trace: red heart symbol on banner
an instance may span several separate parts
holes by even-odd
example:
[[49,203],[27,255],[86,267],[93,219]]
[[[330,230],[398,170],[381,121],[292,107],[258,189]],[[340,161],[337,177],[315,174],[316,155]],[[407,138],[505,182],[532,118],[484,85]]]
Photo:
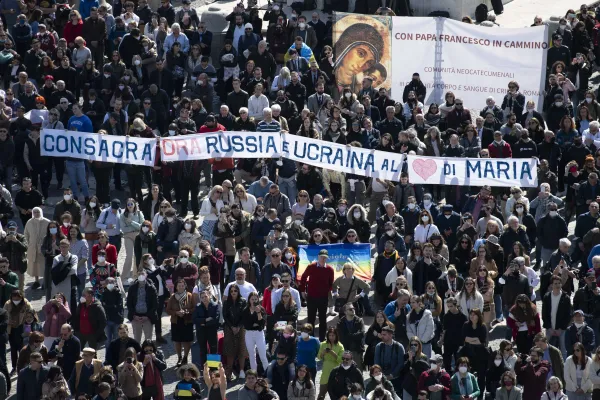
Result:
[[420,176],[425,181],[435,173],[437,169],[437,165],[434,160],[422,159],[417,159],[412,162],[412,167],[416,174]]

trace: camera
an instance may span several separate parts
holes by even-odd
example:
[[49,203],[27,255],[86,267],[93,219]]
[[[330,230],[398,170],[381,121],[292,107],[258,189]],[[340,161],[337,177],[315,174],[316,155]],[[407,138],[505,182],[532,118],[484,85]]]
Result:
[[133,358],[131,357],[127,357],[126,359],[126,363],[129,364],[133,364]]

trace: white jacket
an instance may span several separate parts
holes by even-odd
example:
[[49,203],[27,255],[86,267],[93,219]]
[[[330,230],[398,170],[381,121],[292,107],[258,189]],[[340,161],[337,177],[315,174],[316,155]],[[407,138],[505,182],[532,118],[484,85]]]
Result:
[[[210,200],[211,198],[207,197],[203,200],[200,211],[200,215],[203,216],[206,221],[212,220],[214,221],[218,220],[218,215],[212,213],[212,208]],[[223,201],[219,199],[216,202],[216,208],[218,214],[224,205]]]
[[423,315],[421,319],[418,323],[410,323],[410,316],[412,312],[407,315],[407,335],[409,339],[414,336],[416,336],[425,344],[430,342],[434,338],[435,334],[435,327],[433,318],[430,310],[425,309]]
[[593,361],[592,363],[589,377],[593,385],[593,389],[600,389],[600,376],[597,372],[600,368],[600,363],[596,361]]
[[415,228],[413,238],[415,242],[417,241],[421,243],[426,243],[433,234],[440,234],[438,227],[436,225],[432,224],[427,225],[427,227],[419,223]]
[[[573,360],[573,356],[569,356],[565,362],[564,369],[565,390],[574,392],[578,389],[576,371],[576,366]],[[581,384],[581,388],[585,393],[591,392],[593,387],[593,383],[590,378],[592,366],[593,363],[591,358],[586,356],[587,361],[582,380]]]
[[267,97],[262,93],[258,98],[253,94],[251,94],[248,100],[248,116],[260,121],[263,119],[263,109],[269,107],[269,102]]
[[244,200],[237,197],[234,197],[234,202],[235,204],[239,204],[242,210],[247,212],[253,215],[255,210],[257,206],[257,201],[255,196],[249,193],[246,193],[247,200]]
[[471,301],[470,309],[467,308],[467,297],[462,295],[462,291],[456,295],[456,299],[462,313],[469,318],[469,311],[477,307],[483,313],[483,309],[484,301],[483,297],[477,290],[475,293],[475,299]]
[[[393,291],[396,280],[398,277],[397,269],[394,266],[388,273],[386,276],[385,281],[385,285],[387,286],[391,286]],[[413,285],[412,272],[409,268],[405,268],[403,275],[406,277],[408,283],[408,287],[411,293],[413,290]]]

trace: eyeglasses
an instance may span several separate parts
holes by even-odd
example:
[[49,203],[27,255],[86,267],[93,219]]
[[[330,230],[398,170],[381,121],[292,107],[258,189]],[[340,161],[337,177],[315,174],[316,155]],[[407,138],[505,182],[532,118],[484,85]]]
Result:
[[165,209],[169,207],[167,206],[160,206],[161,209]]
[[272,254],[271,257],[276,257],[277,258],[281,256],[281,254]]
[[[302,195],[297,195],[300,197],[309,197],[307,195],[301,194]],[[304,169],[303,171],[305,171]]]
[[292,296],[288,295],[282,295],[282,298],[289,298]]
[[357,236],[354,234],[348,234],[347,236],[348,238],[355,237]]
[[465,286],[472,286],[475,284],[471,283],[465,283]]
[[285,361],[286,359],[286,357],[277,357],[277,360],[280,361]]
[[455,105],[463,105],[463,103],[455,103]]
[[127,203],[127,206],[130,207],[134,206],[134,204],[132,203]]
[[281,280],[282,283],[290,283],[290,280],[286,279],[285,280]]
[[151,105],[151,102],[144,102],[144,105]]

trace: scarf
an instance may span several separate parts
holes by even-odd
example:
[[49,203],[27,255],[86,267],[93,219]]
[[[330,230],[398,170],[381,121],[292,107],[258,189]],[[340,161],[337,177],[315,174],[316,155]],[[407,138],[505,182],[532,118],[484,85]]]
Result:
[[187,291],[182,292],[184,293],[175,293],[175,298],[178,302],[180,307],[180,310],[184,310],[187,300]]
[[471,377],[469,373],[467,373],[466,377],[462,378],[459,372],[456,372],[453,378],[456,377],[459,387],[460,393],[463,397],[469,395],[474,392],[473,391],[473,387]]
[[158,400],[164,400],[163,384],[160,372],[157,367],[155,369],[152,361],[145,366],[144,371],[144,387],[148,387],[157,386],[157,394],[153,396],[153,399]]

